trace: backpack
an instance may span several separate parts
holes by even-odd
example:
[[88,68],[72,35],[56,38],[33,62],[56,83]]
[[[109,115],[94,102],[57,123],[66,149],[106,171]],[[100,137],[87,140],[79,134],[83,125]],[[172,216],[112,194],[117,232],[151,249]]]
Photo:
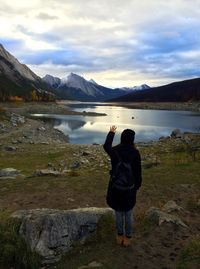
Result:
[[110,179],[113,187],[119,190],[124,191],[133,189],[135,185],[133,182],[133,171],[130,163],[128,162],[124,162],[120,157],[116,151],[116,153],[118,160],[119,160],[116,166],[113,170]]

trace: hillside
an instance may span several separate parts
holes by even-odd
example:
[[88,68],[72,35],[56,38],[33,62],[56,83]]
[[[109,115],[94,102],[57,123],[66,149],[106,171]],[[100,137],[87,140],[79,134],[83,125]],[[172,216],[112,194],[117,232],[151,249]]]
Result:
[[48,101],[49,100],[55,100],[55,95],[51,92],[48,91],[53,89],[45,83],[42,79],[29,69],[26,65],[22,64],[12,55],[0,44],[0,101],[17,100],[23,99],[24,100],[38,100],[36,101],[44,100]]
[[186,80],[178,82],[176,82],[162,86],[152,88],[140,91],[133,92],[119,98],[116,98],[110,101],[123,102],[179,102],[196,101],[200,100],[200,78],[196,78],[194,79]]

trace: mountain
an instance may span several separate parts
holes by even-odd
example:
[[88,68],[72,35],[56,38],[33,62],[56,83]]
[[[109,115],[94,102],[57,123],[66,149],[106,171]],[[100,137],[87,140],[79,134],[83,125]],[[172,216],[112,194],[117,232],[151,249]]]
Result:
[[52,90],[50,86],[47,84],[38,76],[33,72],[24,64],[22,64],[12,55],[0,44],[0,101],[5,101],[17,97],[27,100],[33,100],[31,99],[40,100],[47,100],[51,99],[51,100],[55,99],[55,95],[47,90]]
[[42,79],[51,86],[54,86],[56,94],[60,97],[59,98],[65,99],[69,99],[83,101],[103,101],[109,99],[115,98],[121,96],[125,94],[125,91],[120,89],[113,89],[115,90],[105,87],[104,87],[98,84],[93,80],[89,80],[89,81],[78,75],[73,73],[70,73],[69,75],[61,79],[54,77],[50,75],[47,75]]
[[120,89],[127,92],[139,91],[147,89],[151,89],[150,88],[147,84],[143,84],[139,86],[130,87],[126,87],[118,88],[116,89]]
[[119,102],[178,102],[195,101],[200,100],[200,78],[194,78],[196,79],[191,79],[172,83],[162,86],[146,89],[145,89],[141,91],[135,91],[133,92],[118,98],[115,98],[110,101]]
[[94,83],[92,84],[99,85],[92,79],[90,79],[89,82]]
[[50,75],[46,75],[46,76],[42,78],[43,80],[44,81],[48,84],[53,88],[57,88],[60,84],[61,83],[61,79],[57,77],[54,77]]

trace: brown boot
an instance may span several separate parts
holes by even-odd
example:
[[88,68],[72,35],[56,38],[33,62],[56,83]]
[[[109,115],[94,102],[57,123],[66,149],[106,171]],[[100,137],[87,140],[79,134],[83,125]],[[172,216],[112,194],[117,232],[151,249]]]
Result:
[[131,237],[124,236],[123,239],[123,246],[126,247],[130,246],[131,244]]
[[118,245],[122,245],[123,244],[124,236],[122,235],[117,234],[116,239],[116,241]]

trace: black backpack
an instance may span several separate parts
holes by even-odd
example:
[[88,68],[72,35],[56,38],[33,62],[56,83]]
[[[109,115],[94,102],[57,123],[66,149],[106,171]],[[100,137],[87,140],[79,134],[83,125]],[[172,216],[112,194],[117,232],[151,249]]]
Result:
[[130,190],[134,188],[134,181],[133,170],[130,163],[129,162],[125,162],[122,160],[117,152],[115,152],[117,156],[118,160],[118,162],[116,166],[113,170],[110,179],[113,187],[119,190],[124,191]]

